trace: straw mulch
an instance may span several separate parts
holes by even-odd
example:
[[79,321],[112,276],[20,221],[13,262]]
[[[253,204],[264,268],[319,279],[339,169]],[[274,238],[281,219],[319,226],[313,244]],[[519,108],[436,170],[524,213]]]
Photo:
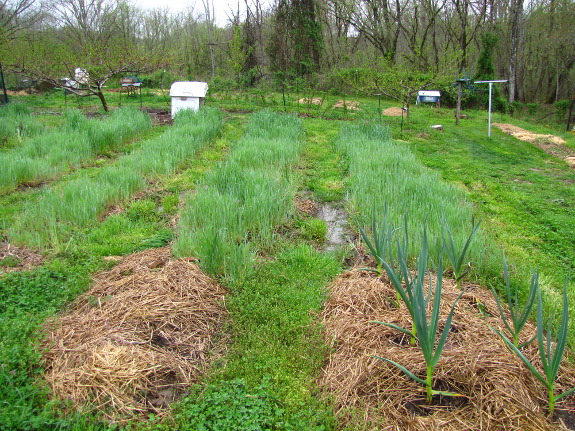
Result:
[[44,256],[26,247],[12,245],[8,242],[0,242],[0,262],[5,262],[5,265],[0,265],[0,276],[6,273],[12,272],[29,270],[42,265],[45,259]]
[[297,101],[298,104],[305,104],[318,105],[322,105],[323,101],[323,98],[315,97],[311,98],[302,98]]
[[340,100],[334,104],[333,107],[334,109],[341,108],[345,108],[349,110],[356,111],[362,110],[359,106],[359,102],[355,101],[348,101]]
[[568,147],[564,145],[566,141],[559,137],[548,134],[536,134],[510,124],[496,123],[492,124],[506,133],[520,140],[528,142],[536,146],[546,153],[564,160],[572,167],[575,167],[575,152]]
[[319,208],[317,203],[313,199],[298,198],[296,197],[294,204],[298,212],[302,212],[308,215],[314,217],[317,213]]
[[537,134],[511,124],[501,123],[491,123],[497,127],[505,133],[510,135],[520,140],[532,143],[548,143],[560,145],[565,144],[565,140],[559,137],[549,134]]
[[397,107],[389,107],[391,108],[384,109],[382,112],[383,115],[388,116],[401,116],[405,115],[405,111],[401,108]]
[[158,248],[127,256],[114,268],[96,275],[94,286],[77,300],[69,313],[48,324],[47,351],[44,356],[46,373],[45,377],[58,398],[72,401],[75,406],[97,410],[112,420],[125,420],[153,413],[159,416],[167,411],[170,403],[182,396],[183,392],[207,370],[211,362],[223,354],[225,339],[221,335],[221,326],[227,315],[224,305],[225,290],[201,271],[190,259],[170,260],[171,252],[169,248]]
[[[373,273],[353,271],[341,275],[330,287],[330,298],[322,316],[326,331],[326,337],[333,350],[320,378],[321,386],[334,397],[342,426],[349,429],[414,430],[548,430],[566,429],[560,421],[550,421],[546,416],[547,393],[542,384],[533,377],[521,361],[505,348],[501,340],[487,326],[502,327],[498,318],[497,307],[489,292],[475,286],[469,286],[458,304],[449,337],[434,376],[434,388],[456,392],[465,396],[460,398],[443,398],[442,402],[425,406],[425,388],[405,375],[394,366],[371,356],[376,355],[396,361],[425,379],[425,363],[418,347],[409,345],[409,338],[396,330],[370,321],[390,322],[411,329],[410,317],[404,305],[395,307],[395,292],[387,281],[382,281]],[[459,291],[451,280],[444,280],[442,314],[446,316]],[[575,383],[575,371],[564,364],[558,380],[561,392]],[[572,395],[557,406],[560,415],[575,412],[575,403]],[[523,352],[540,367],[536,346],[532,344]],[[534,326],[530,324],[524,329],[526,337],[534,334]]]

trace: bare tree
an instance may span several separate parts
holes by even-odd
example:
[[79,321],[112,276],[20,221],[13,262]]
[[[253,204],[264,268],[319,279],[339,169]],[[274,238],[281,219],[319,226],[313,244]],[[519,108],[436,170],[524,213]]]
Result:
[[520,47],[521,41],[520,39],[523,21],[523,0],[511,0],[510,23],[510,28],[511,40],[509,64],[509,74],[508,78],[509,86],[509,92],[508,99],[509,103],[513,103],[515,101],[516,91],[516,81],[518,70],[518,52]]
[[64,32],[67,38],[68,42],[78,47],[85,45],[105,45],[109,43],[113,36],[117,34],[116,20],[118,11],[116,2],[109,0],[56,0],[52,5],[50,12],[51,12],[59,26]]
[[40,15],[40,11],[35,6],[35,0],[0,0],[0,43],[8,41],[17,36],[18,32],[31,27],[36,22]]
[[445,13],[444,22],[446,26],[450,43],[459,50],[459,69],[460,71],[469,66],[468,62],[470,51],[474,43],[478,43],[478,36],[481,32],[485,23],[488,9],[488,0],[450,0],[445,9]]
[[348,23],[362,36],[368,40],[381,54],[385,58],[394,62],[398,49],[398,45],[401,29],[401,21],[406,8],[407,2],[399,0],[363,0],[360,2],[353,0],[331,0],[333,14],[338,20],[342,20]]

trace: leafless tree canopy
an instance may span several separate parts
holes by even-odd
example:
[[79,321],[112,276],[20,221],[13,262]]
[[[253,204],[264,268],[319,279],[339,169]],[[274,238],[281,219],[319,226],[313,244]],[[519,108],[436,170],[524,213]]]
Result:
[[0,41],[13,39],[18,33],[18,32],[29,28],[36,22],[39,17],[39,12],[35,4],[35,0],[0,0]]
[[[20,58],[13,62],[21,66],[39,50],[37,43],[54,43],[52,49],[44,48],[44,58],[55,58],[54,52],[71,68],[80,66],[93,69],[103,76],[123,68],[104,66],[112,58],[123,58],[133,68],[135,52],[146,58],[159,51],[168,66],[165,72],[183,79],[210,79],[216,77],[233,80],[237,86],[255,85],[263,80],[274,83],[280,75],[316,82],[326,80],[330,86],[339,71],[352,68],[369,68],[380,63],[423,73],[435,73],[449,65],[452,77],[476,74],[484,35],[493,34],[497,39],[493,52],[494,77],[509,79],[509,85],[503,88],[510,102],[552,102],[570,97],[575,91],[575,0],[304,0],[240,0],[223,13],[215,7],[213,0],[202,0],[182,12],[175,13],[164,7],[145,9],[124,0],[52,0],[42,6],[34,0],[0,0],[0,50],[4,50],[2,62],[19,52]],[[20,39],[35,41],[27,47]],[[77,64],[83,57],[85,65]]]

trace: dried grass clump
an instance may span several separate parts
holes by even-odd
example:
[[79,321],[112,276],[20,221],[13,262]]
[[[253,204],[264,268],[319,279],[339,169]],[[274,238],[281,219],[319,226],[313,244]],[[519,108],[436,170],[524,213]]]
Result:
[[405,113],[403,109],[398,107],[392,107],[385,109],[382,111],[383,115],[388,116],[400,116],[405,115]]
[[225,340],[221,336],[221,325],[227,314],[223,305],[225,290],[202,272],[198,266],[184,259],[170,260],[171,252],[169,248],[158,248],[128,256],[117,266],[96,276],[94,286],[77,300],[69,313],[48,324],[47,351],[44,357],[47,381],[57,397],[71,400],[76,407],[87,406],[114,420],[130,419],[141,415],[166,413],[170,403],[182,395],[183,391],[208,369],[211,361],[222,354]]
[[[327,341],[334,349],[320,379],[321,386],[335,397],[337,410],[343,424],[351,429],[412,430],[546,430],[566,429],[562,423],[550,421],[546,416],[547,392],[515,355],[506,349],[499,337],[490,330],[487,326],[500,327],[496,304],[490,293],[476,286],[469,286],[457,306],[450,335],[435,373],[434,388],[462,393],[466,398],[444,399],[442,405],[425,406],[425,388],[406,376],[394,366],[371,357],[377,355],[396,361],[420,376],[425,376],[425,363],[418,347],[410,347],[408,337],[389,327],[368,322],[375,320],[394,323],[410,329],[411,325],[409,314],[403,303],[399,308],[395,306],[395,291],[387,281],[382,281],[373,273],[356,271],[343,274],[330,287],[331,294],[323,315]],[[446,316],[459,291],[452,280],[445,280],[443,292],[442,316]],[[568,389],[575,379],[575,370],[563,365],[558,380],[561,389]],[[527,357],[540,365],[536,346],[532,344],[523,351]],[[572,395],[558,407],[575,413]],[[524,337],[534,335],[535,327],[529,322],[524,330]]]
[[0,266],[0,277],[5,273],[19,271],[26,271],[42,265],[45,259],[44,256],[26,247],[13,245],[8,242],[0,242],[0,262],[4,262],[6,264]]
[[294,203],[297,210],[306,214],[310,216],[315,216],[318,211],[318,204],[314,200],[310,199],[298,198],[296,197]]
[[359,102],[355,101],[348,101],[340,100],[334,104],[333,107],[334,109],[341,108],[345,108],[352,111],[360,111]]

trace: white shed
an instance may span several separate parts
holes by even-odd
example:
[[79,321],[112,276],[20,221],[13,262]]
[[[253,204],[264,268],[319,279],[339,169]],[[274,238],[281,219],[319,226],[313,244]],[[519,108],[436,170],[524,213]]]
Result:
[[184,82],[174,82],[171,86],[170,92],[171,100],[171,114],[173,118],[180,109],[190,109],[196,111],[204,104],[206,94],[208,90],[208,84],[205,82],[186,81]]

